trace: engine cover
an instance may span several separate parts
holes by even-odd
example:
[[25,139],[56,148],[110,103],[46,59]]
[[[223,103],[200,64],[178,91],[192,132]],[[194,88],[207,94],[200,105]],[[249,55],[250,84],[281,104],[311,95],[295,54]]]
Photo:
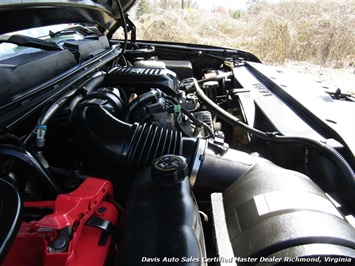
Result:
[[169,95],[175,95],[178,88],[178,81],[175,73],[167,69],[163,68],[150,68],[128,67],[121,67],[116,69],[110,73],[106,75],[105,80],[106,84],[113,85],[128,87],[132,87],[137,88],[143,90],[148,90],[151,88],[159,88],[165,93]]

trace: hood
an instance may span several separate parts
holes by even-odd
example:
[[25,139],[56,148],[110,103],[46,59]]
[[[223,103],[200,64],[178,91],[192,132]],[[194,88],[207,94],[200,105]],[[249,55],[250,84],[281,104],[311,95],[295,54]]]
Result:
[[105,0],[68,0],[56,1],[34,0],[25,1],[17,0],[5,0],[0,2],[0,34],[36,27],[66,23],[83,23],[96,25],[103,32],[112,28],[120,18],[120,14],[117,2],[120,2],[124,13],[126,13],[138,0],[113,0],[109,1]]

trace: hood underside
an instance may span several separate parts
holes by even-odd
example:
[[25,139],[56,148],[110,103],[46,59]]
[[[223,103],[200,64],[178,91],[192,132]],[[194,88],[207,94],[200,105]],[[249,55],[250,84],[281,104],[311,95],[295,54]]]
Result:
[[65,23],[82,23],[93,24],[97,26],[103,31],[108,30],[114,26],[116,21],[120,19],[120,13],[117,3],[120,2],[124,13],[125,13],[133,6],[136,1],[134,0],[124,0],[110,1],[100,0],[92,1],[88,0],[76,1],[71,0],[53,1],[38,0],[34,1],[7,0],[1,1],[0,8],[0,34],[36,27]]

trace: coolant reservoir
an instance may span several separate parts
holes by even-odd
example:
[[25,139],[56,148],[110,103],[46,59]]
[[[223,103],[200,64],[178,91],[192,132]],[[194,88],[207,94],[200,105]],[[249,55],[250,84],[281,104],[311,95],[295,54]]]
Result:
[[166,155],[154,160],[151,168],[147,168],[140,172],[135,176],[129,197],[129,200],[124,211],[122,224],[120,227],[120,234],[118,252],[118,265],[139,265],[142,263],[150,265],[163,265],[172,263],[180,265],[206,265],[202,258],[205,258],[205,247],[202,227],[196,202],[190,189],[190,185],[187,175],[187,165],[184,157],[175,155]]

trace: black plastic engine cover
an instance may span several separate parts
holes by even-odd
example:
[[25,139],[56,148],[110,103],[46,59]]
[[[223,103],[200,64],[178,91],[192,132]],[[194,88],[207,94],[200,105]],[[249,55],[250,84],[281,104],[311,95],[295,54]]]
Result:
[[205,247],[202,227],[196,202],[190,188],[189,180],[186,178],[181,182],[168,186],[158,185],[151,177],[150,168],[146,168],[135,176],[129,199],[123,214],[123,219],[120,228],[120,235],[118,249],[118,265],[125,265],[129,266],[142,264],[147,265],[182,265],[186,266],[193,265],[205,265],[203,259],[205,256]]
[[323,191],[306,176],[300,173],[281,168],[266,160],[261,160],[253,168],[223,192],[223,202],[225,214],[225,220],[234,255],[241,258],[271,258],[275,256],[282,259],[286,258],[327,256],[346,257],[355,257],[355,230],[335,207]]
[[165,93],[169,95],[175,95],[178,88],[177,78],[175,73],[167,69],[161,68],[154,68],[132,67],[121,67],[116,69],[112,72],[106,75],[105,80],[106,84],[110,85],[114,85],[128,87],[133,87],[137,89],[144,90],[148,90],[151,88],[157,88],[161,90]]

